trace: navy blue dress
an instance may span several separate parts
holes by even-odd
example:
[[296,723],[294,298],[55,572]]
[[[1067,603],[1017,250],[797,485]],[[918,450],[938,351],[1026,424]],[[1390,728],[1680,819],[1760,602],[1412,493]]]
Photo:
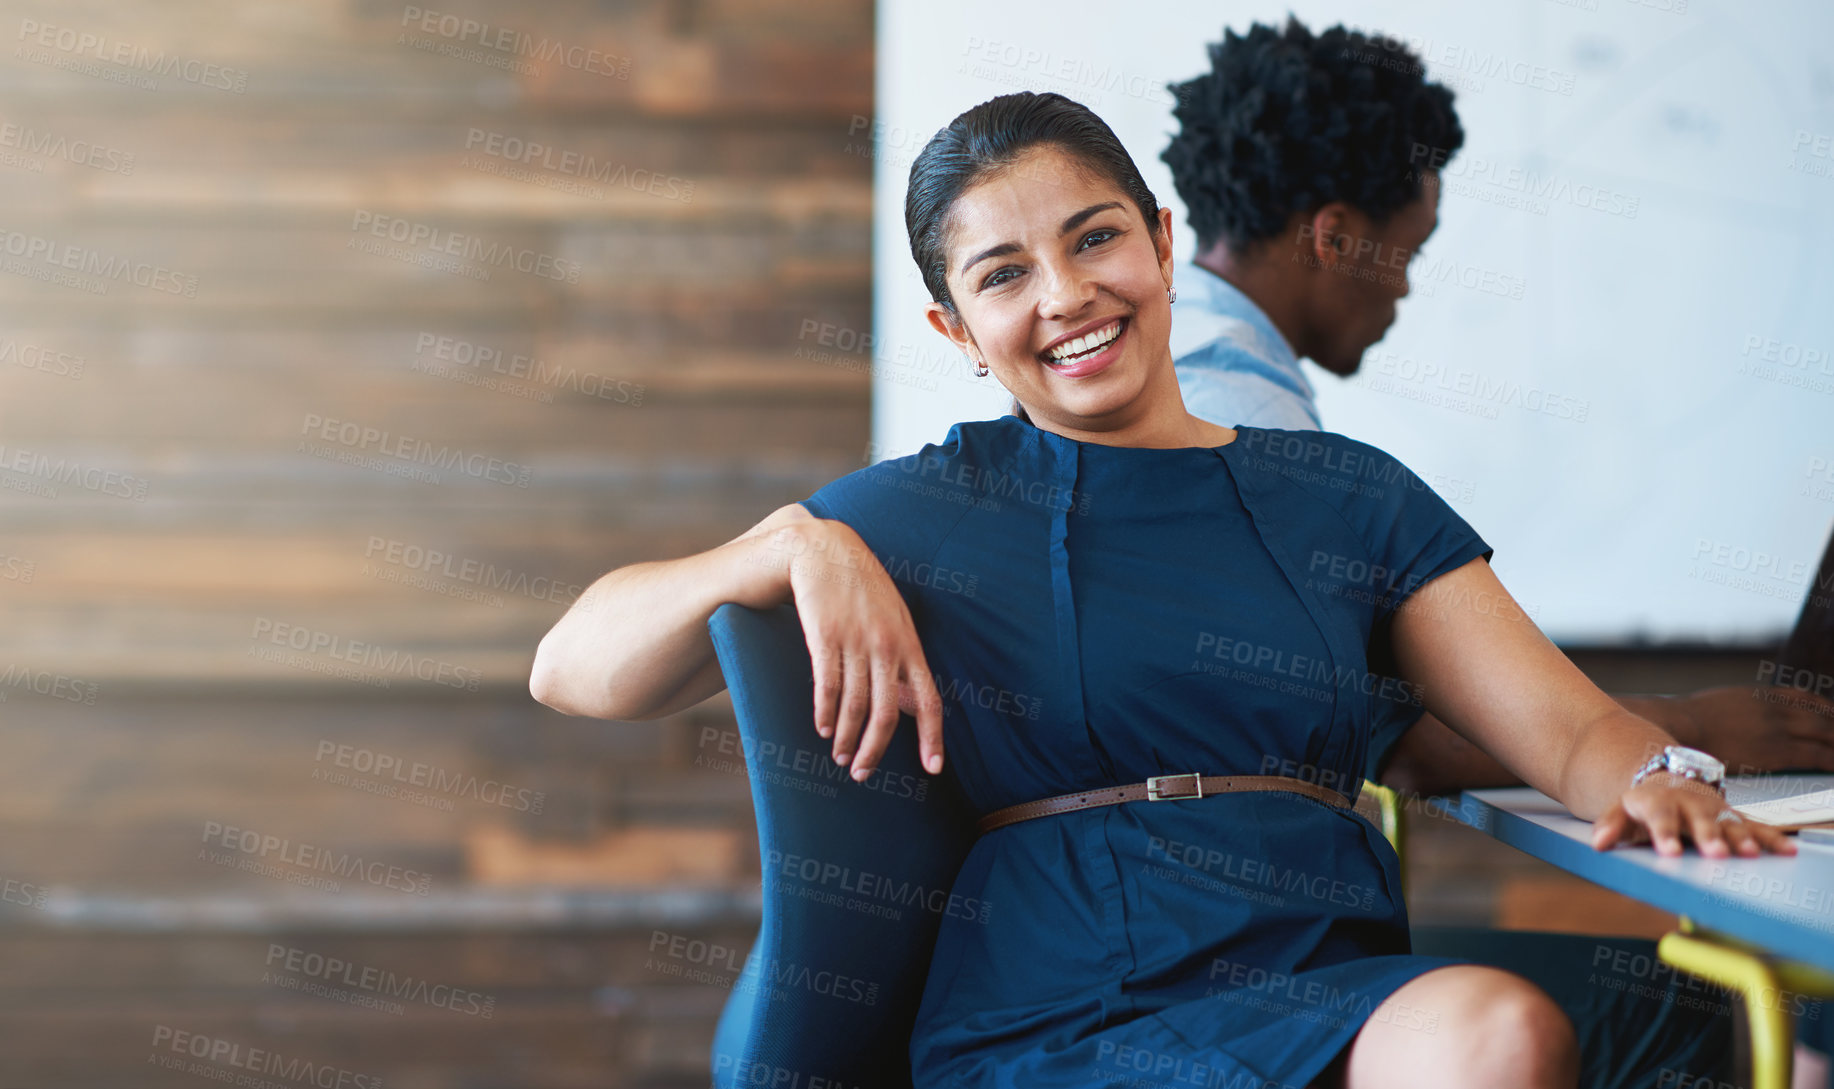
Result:
[[[1076,442],[1011,416],[954,425],[942,444],[852,473],[820,489],[804,506],[855,528],[890,574],[908,604],[945,706],[944,751],[971,802],[983,812],[1051,795],[1177,773],[1285,775],[1318,781],[1354,798],[1379,701],[1420,702],[1419,689],[1370,665],[1386,661],[1393,608],[1432,579],[1492,549],[1414,473],[1381,450],[1334,433],[1239,427],[1237,440],[1216,448],[1139,449]],[[1117,1083],[1262,1089],[1309,1084],[1393,991],[1427,970],[1467,961],[1411,955],[1395,852],[1365,818],[1289,792],[1254,792],[1103,807],[1013,824],[980,837],[960,871],[953,891],[989,906],[976,918],[944,918],[910,1049],[916,1086],[1040,1089]],[[1443,1010],[1405,1010],[1384,1016],[1430,1035]]]

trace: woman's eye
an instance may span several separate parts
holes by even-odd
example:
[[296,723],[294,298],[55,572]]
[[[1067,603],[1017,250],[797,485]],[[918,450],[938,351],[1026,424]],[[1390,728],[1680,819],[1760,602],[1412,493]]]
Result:
[[1093,245],[1098,245],[1111,239],[1119,233],[1112,230],[1104,229],[1092,232],[1083,239],[1078,249],[1085,249]]
[[1001,268],[990,275],[983,283],[983,289],[999,286],[1008,281],[1008,277],[1017,275],[1018,270],[1011,268]]

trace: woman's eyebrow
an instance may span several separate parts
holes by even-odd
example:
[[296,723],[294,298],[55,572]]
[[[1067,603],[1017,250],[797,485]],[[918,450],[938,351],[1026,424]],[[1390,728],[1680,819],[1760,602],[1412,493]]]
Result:
[[[1070,233],[1091,217],[1103,211],[1123,207],[1119,201],[1108,201],[1088,207],[1069,216],[1060,227],[1060,235]],[[1020,248],[1018,244],[1008,241],[989,248],[978,254],[961,266],[960,273],[965,275],[973,266],[986,259],[1018,252]]]
[[1091,217],[1103,211],[1123,207],[1119,201],[1110,201],[1090,206],[1068,217],[1063,223],[1060,229],[1060,234],[1067,234],[1074,230]]
[[992,257],[1001,256],[1016,252],[1020,249],[1017,243],[1008,241],[994,246],[980,253],[961,267],[960,273],[965,275],[975,264]]

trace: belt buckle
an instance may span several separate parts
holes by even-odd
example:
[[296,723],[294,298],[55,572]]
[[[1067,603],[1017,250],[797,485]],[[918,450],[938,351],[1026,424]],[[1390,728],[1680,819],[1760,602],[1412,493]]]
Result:
[[[1200,774],[1196,773],[1181,773],[1177,774],[1150,777],[1145,781],[1149,800],[1179,800],[1204,797]],[[1162,786],[1163,781],[1170,779],[1185,779],[1190,779],[1195,788],[1195,792],[1175,793],[1167,793],[1168,788]]]

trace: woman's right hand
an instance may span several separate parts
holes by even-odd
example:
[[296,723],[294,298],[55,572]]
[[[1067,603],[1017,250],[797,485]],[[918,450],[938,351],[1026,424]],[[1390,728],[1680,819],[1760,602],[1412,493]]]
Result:
[[905,602],[881,564],[851,526],[836,520],[805,518],[776,530],[771,545],[789,553],[790,586],[813,664],[815,728],[820,736],[832,739],[835,762],[849,765],[855,781],[866,779],[887,747],[902,711],[916,718],[921,764],[934,775],[942,768],[942,703]]

